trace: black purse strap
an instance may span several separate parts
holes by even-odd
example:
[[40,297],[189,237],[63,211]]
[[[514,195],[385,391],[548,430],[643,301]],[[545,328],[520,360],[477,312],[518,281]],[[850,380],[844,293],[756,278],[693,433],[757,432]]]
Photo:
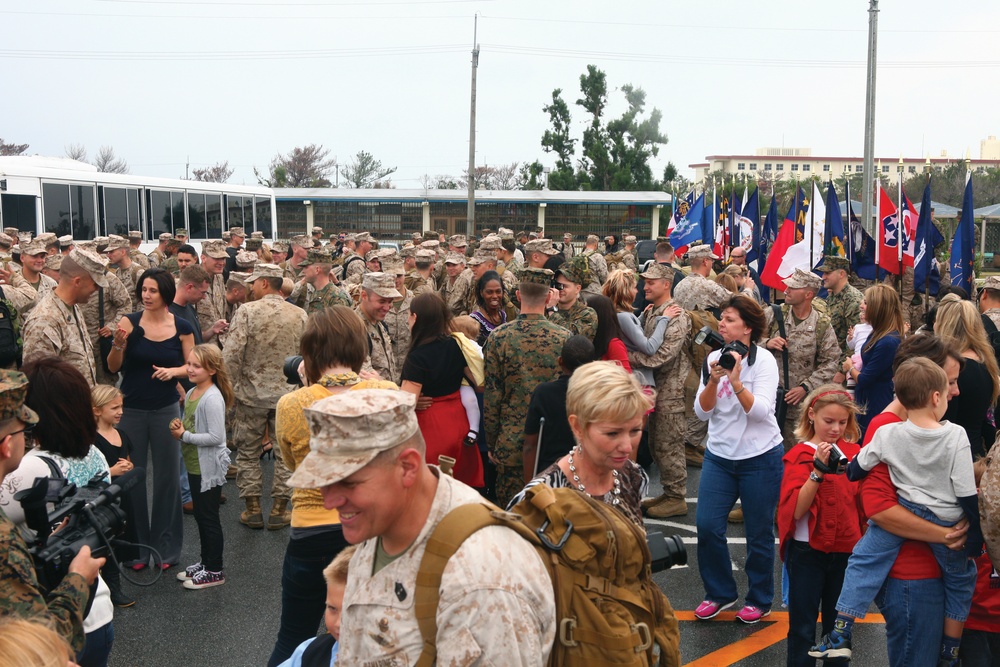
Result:
[[787,336],[784,324],[784,316],[780,305],[776,304],[771,305],[778,328],[779,334],[786,342],[782,350],[783,381],[783,385],[786,391],[790,389],[789,384],[789,357],[787,347]]
[[98,287],[98,296],[99,324],[99,328],[104,328],[105,324],[104,292],[104,287]]

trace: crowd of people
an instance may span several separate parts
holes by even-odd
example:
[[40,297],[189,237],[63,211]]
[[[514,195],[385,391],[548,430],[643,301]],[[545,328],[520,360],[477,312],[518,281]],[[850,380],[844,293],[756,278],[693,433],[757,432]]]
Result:
[[[267,665],[358,664],[399,655],[414,663],[432,647],[441,662],[457,661],[472,648],[497,664],[544,664],[559,633],[551,579],[532,547],[501,524],[479,530],[459,545],[441,575],[435,637],[425,637],[412,605],[434,528],[455,508],[487,500],[515,511],[537,485],[573,490],[615,509],[630,524],[689,515],[688,498],[696,497],[697,565],[705,593],[693,617],[709,621],[741,601],[734,619],[751,625],[771,614],[776,553],[782,572],[779,598],[789,611],[788,665],[851,659],[853,623],[875,602],[885,616],[891,665],[986,665],[1000,659],[1000,598],[984,543],[975,492],[996,432],[994,416],[1000,385],[994,341],[1000,340],[1000,279],[988,278],[976,299],[946,287],[920,322],[890,284],[862,284],[842,257],[828,256],[815,273],[797,270],[774,305],[741,247],[724,259],[702,243],[678,253],[662,238],[651,261],[640,266],[634,237],[587,237],[581,250],[531,232],[485,231],[478,240],[423,231],[401,246],[380,247],[369,232],[323,235],[322,229],[272,244],[235,226],[196,249],[182,232],[161,235],[156,250],[144,256],[139,233],[79,242],[49,234],[0,233],[0,301],[18,352],[0,376],[0,546],[5,552],[3,609],[46,626],[1,625],[0,638],[33,632],[81,666],[106,665],[114,644],[113,609],[138,603],[122,583],[119,568],[170,570],[186,589],[200,590],[226,584],[220,511],[226,479],[236,479],[245,530],[289,531],[281,578],[281,624]],[[152,476],[122,497],[128,532],[106,560],[82,549],[57,587],[39,584],[26,546],[34,537],[15,493],[41,477],[60,476],[82,487],[97,474],[110,481],[151,464]],[[744,522],[746,593],[733,575],[726,531],[731,522]],[[195,564],[181,562],[184,513],[197,521],[200,557]],[[680,664],[675,640],[659,647],[661,665]],[[649,464],[657,467],[662,493],[648,496]],[[274,460],[270,488],[264,492],[264,460]],[[697,489],[688,484],[690,466],[702,468]]]

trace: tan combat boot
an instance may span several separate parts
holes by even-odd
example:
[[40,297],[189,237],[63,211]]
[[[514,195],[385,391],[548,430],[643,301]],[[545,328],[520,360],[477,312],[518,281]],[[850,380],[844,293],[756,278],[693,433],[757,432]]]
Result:
[[287,508],[288,503],[288,499],[278,498],[274,500],[273,506],[267,521],[267,530],[278,530],[290,525],[290,512]]
[[240,522],[252,529],[262,529],[264,524],[259,497],[245,497],[246,509],[240,516]]
[[644,511],[650,508],[667,499],[667,497],[664,493],[660,495],[655,497],[648,497],[641,500],[641,507]]
[[740,508],[735,508],[729,513],[728,518],[729,523],[744,523],[744,516],[742,507],[738,507]]
[[683,498],[665,497],[660,502],[646,509],[646,515],[651,518],[663,519],[678,516],[685,516],[688,512],[688,508],[686,502]]
[[704,448],[685,443],[685,456],[686,464],[693,467],[702,467],[704,458]]

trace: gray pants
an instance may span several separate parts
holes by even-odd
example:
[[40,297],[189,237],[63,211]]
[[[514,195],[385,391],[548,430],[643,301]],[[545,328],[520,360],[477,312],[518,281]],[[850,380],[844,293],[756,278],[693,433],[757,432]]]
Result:
[[[180,495],[179,475],[180,449],[179,442],[172,437],[169,430],[170,420],[181,417],[178,403],[174,403],[157,410],[140,410],[125,408],[119,427],[126,433],[133,447],[132,460],[135,466],[147,469],[147,484],[134,487],[131,497],[135,511],[137,539],[139,543],[151,546],[158,551],[164,563],[179,564],[183,539],[183,519]],[[152,512],[150,516],[147,500],[147,488],[149,481],[149,462],[153,465],[153,491]],[[139,560],[144,563],[149,553],[142,549]]]

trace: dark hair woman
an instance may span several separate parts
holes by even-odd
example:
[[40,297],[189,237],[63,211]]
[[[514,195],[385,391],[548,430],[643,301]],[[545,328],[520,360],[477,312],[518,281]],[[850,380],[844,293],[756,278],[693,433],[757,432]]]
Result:
[[627,350],[622,340],[623,335],[613,303],[606,295],[586,295],[586,304],[594,309],[598,316],[598,326],[593,340],[596,358],[603,361],[613,361],[624,367],[627,372],[632,372],[628,359]]
[[775,415],[778,369],[774,356],[756,344],[766,326],[764,312],[753,298],[743,295],[734,295],[720,305],[719,333],[727,343],[740,342],[749,350],[744,357],[730,350],[729,369],[720,364],[721,350],[712,351],[707,358],[707,374],[701,371],[694,408],[697,418],[708,422],[708,437],[702,472],[696,517],[699,571],[706,591],[705,599],[694,612],[697,619],[706,620],[734,604],[738,597],[726,535],[728,516],[738,498],[742,501],[747,543],[746,571],[748,584],[744,607],[737,613],[737,618],[746,623],[754,623],[769,613],[773,594],[774,544],[773,525],[782,476],[784,448]]
[[[173,419],[181,417],[179,402],[184,393],[177,380],[187,377],[186,361],[195,344],[193,327],[189,322],[172,314],[168,309],[174,298],[176,290],[173,276],[163,269],[153,268],[142,272],[136,287],[136,295],[143,305],[143,310],[126,315],[119,321],[108,361],[109,370],[113,373],[120,369],[123,375],[121,390],[124,396],[124,412],[120,425],[133,445],[133,461],[137,467],[146,468],[151,459],[153,466],[152,517],[148,520],[146,493],[136,493],[134,499],[139,543],[152,545],[159,552],[164,568],[179,563],[183,539],[180,475],[180,443],[170,435],[169,424]],[[147,565],[148,554],[142,550],[139,561],[132,565],[138,570]]]
[[476,309],[469,315],[480,324],[480,333],[477,341],[480,346],[484,346],[491,332],[497,327],[507,322],[507,314],[504,308],[504,284],[498,272],[494,271],[486,271],[475,284]]
[[483,466],[478,450],[473,446],[462,446],[469,441],[470,425],[460,394],[462,380],[467,378],[474,387],[475,382],[458,341],[450,335],[451,311],[437,294],[422,294],[411,301],[410,325],[411,329],[411,346],[403,365],[401,389],[419,396],[431,397],[432,403],[427,409],[417,411],[418,424],[426,443],[426,461],[437,466],[441,454],[455,459],[454,477],[474,487],[482,487],[484,483]]

